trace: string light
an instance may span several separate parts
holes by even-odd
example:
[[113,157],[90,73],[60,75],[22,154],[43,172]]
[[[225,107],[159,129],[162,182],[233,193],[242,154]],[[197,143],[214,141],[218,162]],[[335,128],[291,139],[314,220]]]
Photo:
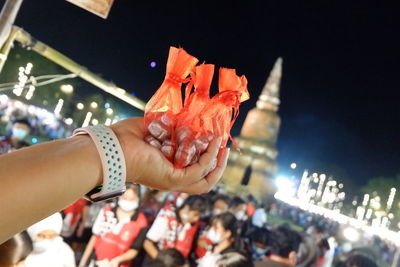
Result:
[[82,127],[87,127],[89,125],[91,118],[93,114],[91,112],[87,112],[85,119],[82,125]]
[[64,100],[63,99],[59,99],[55,109],[54,112],[57,116],[60,116],[60,113],[64,103]]
[[112,115],[113,113],[113,109],[109,108],[108,109],[107,107],[106,112],[108,115]]
[[80,110],[82,110],[84,108],[84,104],[80,103],[77,104],[77,109]]
[[107,126],[110,126],[112,122],[113,121],[109,118],[107,118],[105,122],[106,127]]

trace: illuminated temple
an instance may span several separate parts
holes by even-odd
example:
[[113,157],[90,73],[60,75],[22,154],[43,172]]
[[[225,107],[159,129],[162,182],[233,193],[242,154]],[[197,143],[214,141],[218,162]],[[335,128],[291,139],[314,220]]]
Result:
[[278,167],[276,161],[278,153],[276,146],[277,139],[280,126],[280,118],[277,113],[280,102],[279,98],[280,84],[282,73],[282,59],[278,58],[269,76],[255,107],[249,111],[241,131],[240,136],[234,138],[241,150],[241,154],[234,149],[231,149],[228,165],[223,176],[223,182],[225,190],[229,193],[237,194],[242,196],[250,193],[258,199],[266,201],[272,197],[276,191],[273,179]]

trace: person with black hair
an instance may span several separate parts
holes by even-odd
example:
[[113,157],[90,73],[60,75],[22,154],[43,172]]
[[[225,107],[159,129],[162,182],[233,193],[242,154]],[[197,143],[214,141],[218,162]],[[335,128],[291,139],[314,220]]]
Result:
[[271,231],[267,242],[270,253],[269,258],[265,258],[261,261],[256,262],[254,266],[273,267],[292,267],[296,265],[297,259],[297,253],[299,249],[302,239],[300,235],[296,232],[285,226],[279,226]]
[[248,258],[241,254],[236,252],[231,252],[223,255],[218,259],[216,263],[216,267],[252,267],[255,265]]
[[147,221],[143,213],[139,212],[139,190],[138,185],[128,184],[126,191],[122,196],[118,198],[117,207],[113,207],[109,205],[104,207],[99,214],[93,226],[93,234],[89,242],[81,259],[79,266],[85,266],[92,254],[93,248],[96,254],[91,258],[101,264],[107,263],[113,267],[128,267],[139,252],[135,248],[131,248],[141,229],[147,227]]
[[240,221],[245,221],[247,218],[247,203],[241,198],[237,196],[236,196],[231,199],[229,206],[229,211],[233,214],[234,214],[237,220]]
[[198,247],[203,247],[204,252],[200,253],[199,249],[196,249],[197,256],[201,258],[199,262],[199,266],[208,266],[214,264],[221,254],[222,255],[231,252],[243,252],[242,250],[241,241],[238,235],[237,228],[238,222],[236,218],[232,213],[227,212],[218,215],[213,218],[211,223],[211,227],[205,233],[199,241],[198,243]]
[[0,155],[5,154],[14,150],[29,146],[29,142],[28,144],[24,139],[30,132],[31,131],[31,127],[29,121],[25,119],[18,119],[20,120],[15,120],[13,123],[11,135],[0,137]]
[[24,261],[28,255],[32,252],[33,248],[32,241],[27,232],[23,230],[23,232],[17,234],[2,244],[0,244],[0,266],[6,267],[19,266],[23,266]]
[[162,262],[163,266],[166,267],[180,267],[184,266],[185,262],[185,259],[181,253],[177,250],[173,248],[169,248],[171,249],[166,249],[160,250],[158,254],[157,255],[156,261]]
[[268,243],[270,232],[270,231],[265,228],[256,228],[251,235],[251,239],[252,259],[256,261],[262,260],[265,258],[268,251]]
[[198,229],[198,223],[200,216],[206,209],[206,200],[203,196],[193,195],[187,198],[180,208],[178,208],[171,204],[166,206],[160,210],[153,224],[147,233],[145,242],[144,243],[144,248],[151,259],[156,259],[160,249],[176,248],[186,259],[189,255]]
[[352,255],[351,255],[343,262],[338,263],[336,266],[337,267],[378,267],[378,265],[371,259],[363,255],[359,254],[354,254]]
[[213,196],[211,200],[212,202],[212,210],[211,212],[212,216],[215,216],[223,213],[228,211],[229,203],[229,197],[225,195],[221,194],[216,194],[218,195]]

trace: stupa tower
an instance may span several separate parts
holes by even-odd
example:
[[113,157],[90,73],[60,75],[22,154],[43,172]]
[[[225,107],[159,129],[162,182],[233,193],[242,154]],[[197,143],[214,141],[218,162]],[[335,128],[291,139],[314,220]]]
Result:
[[252,193],[256,198],[266,200],[274,196],[275,191],[275,187],[272,180],[278,168],[276,161],[278,153],[276,148],[276,144],[280,125],[280,118],[277,113],[280,102],[279,98],[280,84],[282,73],[282,59],[278,58],[269,76],[255,107],[248,112],[239,137],[234,137],[241,150],[241,154],[232,148],[228,164],[223,176],[223,183],[226,191],[230,193],[241,194]]

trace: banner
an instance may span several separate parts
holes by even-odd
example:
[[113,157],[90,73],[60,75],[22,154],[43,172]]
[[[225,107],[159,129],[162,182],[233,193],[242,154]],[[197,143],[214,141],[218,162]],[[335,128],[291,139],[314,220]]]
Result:
[[114,0],[66,0],[66,1],[76,5],[103,18],[106,19],[108,15]]

